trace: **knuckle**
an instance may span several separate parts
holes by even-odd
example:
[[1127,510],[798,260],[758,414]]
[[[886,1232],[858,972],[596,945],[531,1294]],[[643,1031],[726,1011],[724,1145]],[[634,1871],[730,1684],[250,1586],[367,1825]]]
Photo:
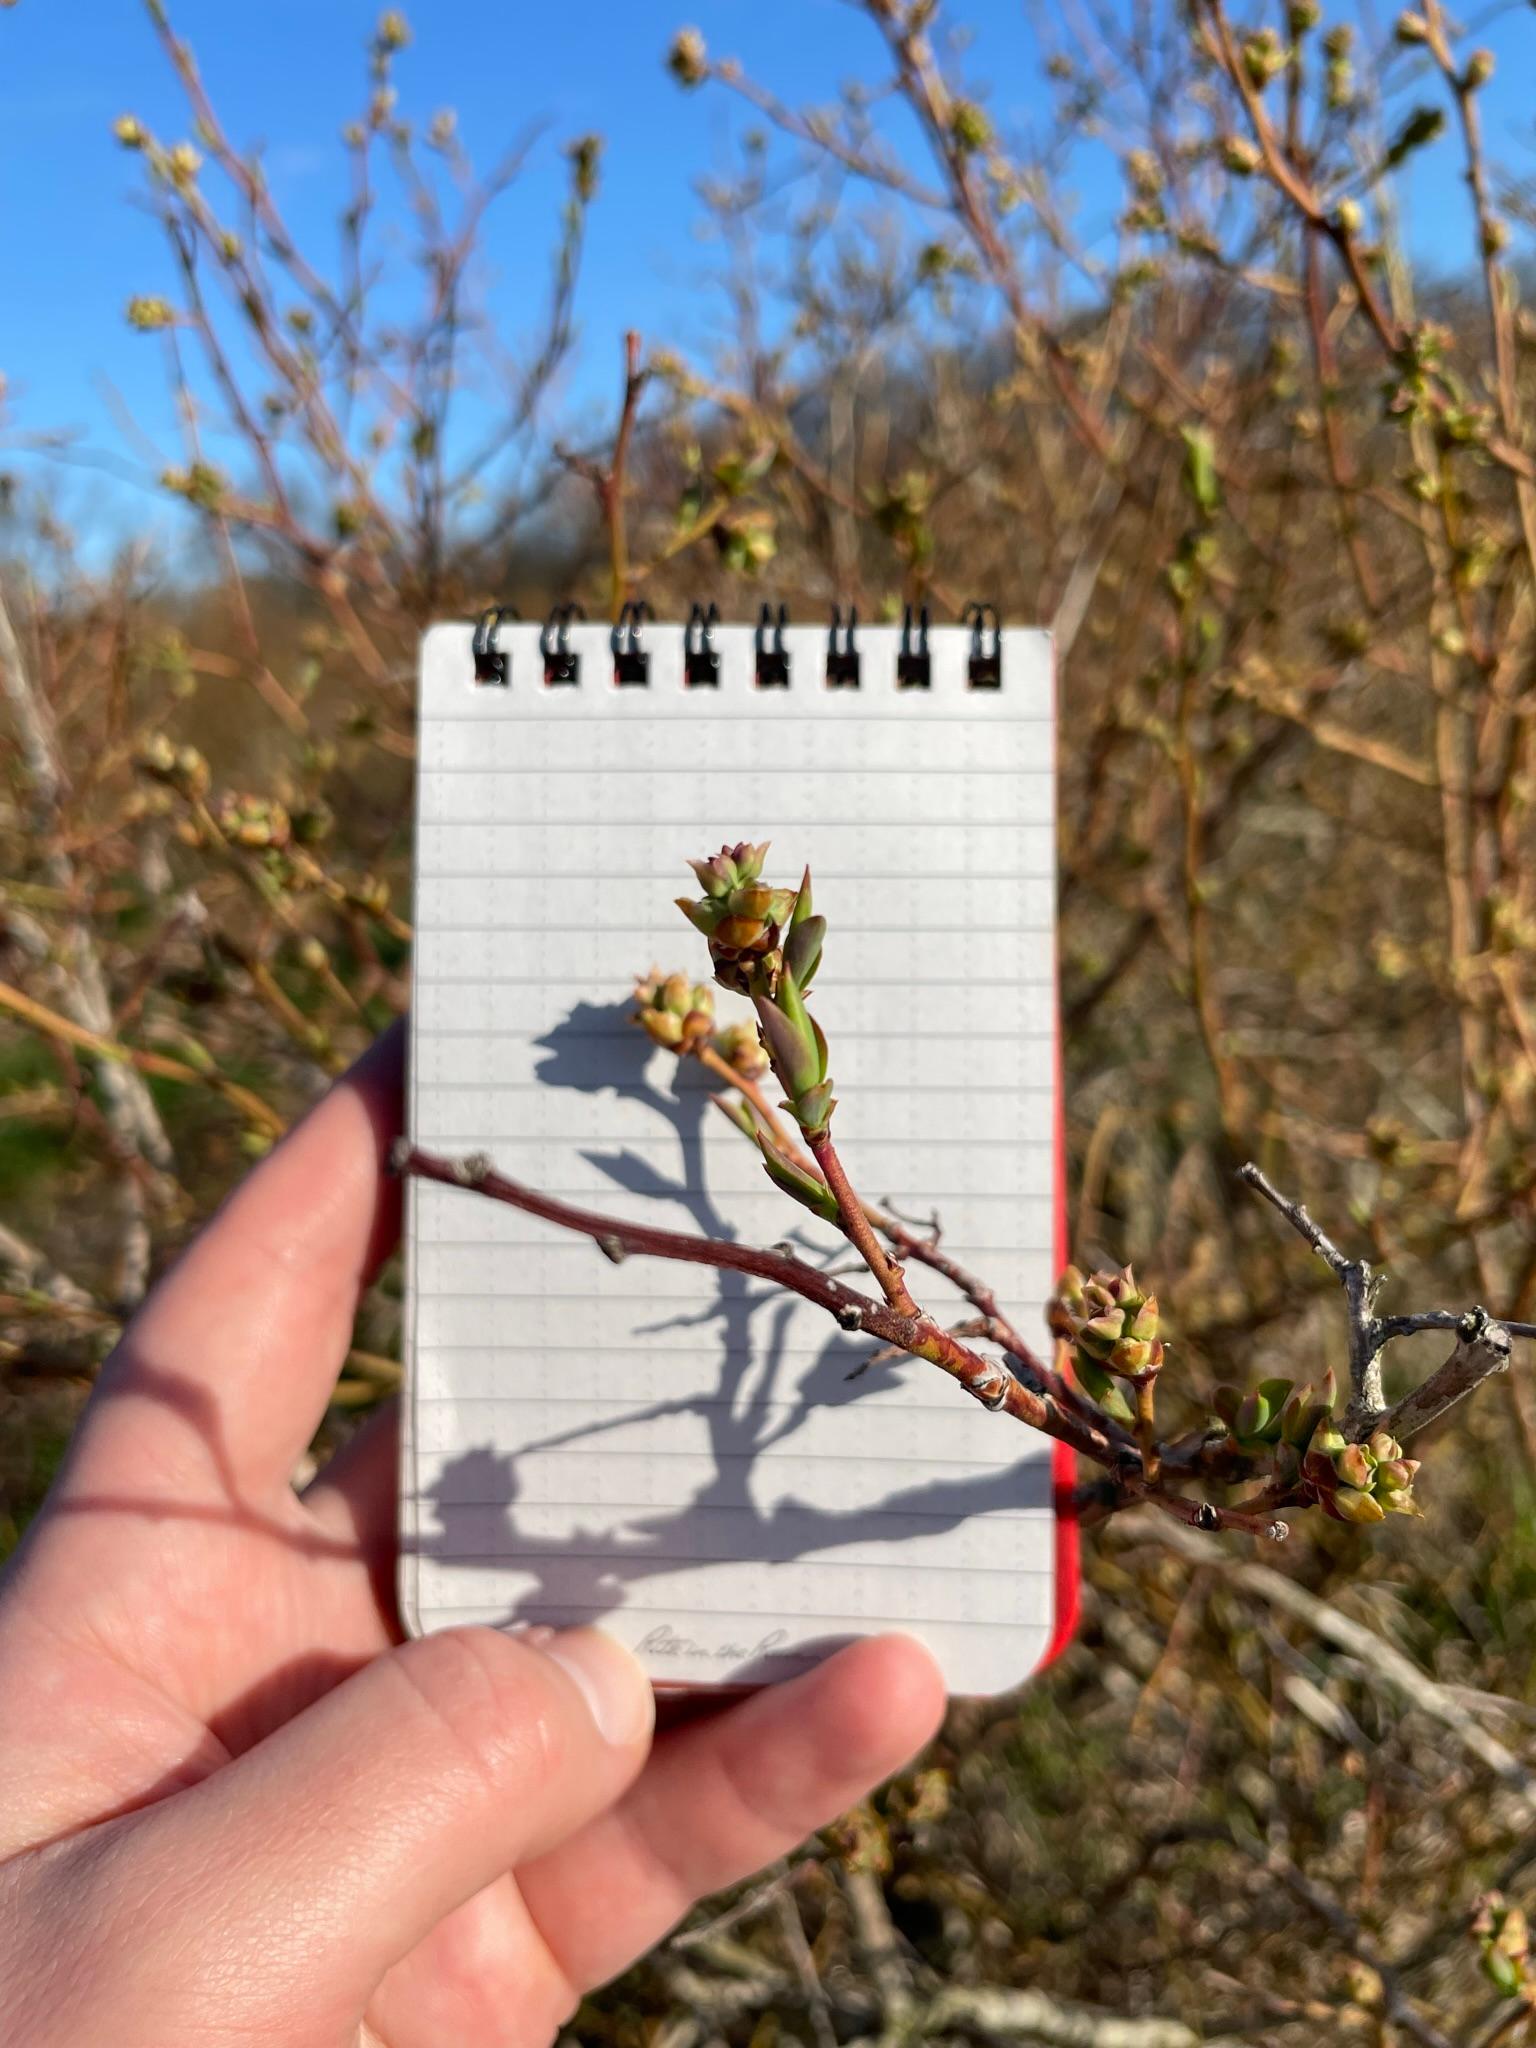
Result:
[[535,1653],[488,1626],[451,1629],[404,1646],[395,1656],[395,1666],[412,1698],[412,1711],[423,1719],[425,1739],[449,1746],[492,1791],[502,1791],[511,1777],[558,1772],[566,1749],[555,1707],[557,1696]]

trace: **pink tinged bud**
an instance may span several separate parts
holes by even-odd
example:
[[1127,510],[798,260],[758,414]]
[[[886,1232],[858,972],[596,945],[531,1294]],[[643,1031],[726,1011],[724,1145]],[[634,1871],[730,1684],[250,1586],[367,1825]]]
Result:
[[732,885],[718,855],[707,861],[701,860],[691,860],[687,863],[694,871],[707,896],[712,899],[718,899],[724,896]]
[[1304,1448],[1317,1419],[1314,1391],[1309,1382],[1295,1388],[1283,1405],[1281,1420],[1281,1437],[1284,1442],[1297,1449]]
[[1158,1336],[1159,1314],[1156,1297],[1148,1295],[1143,1299],[1129,1325],[1129,1334],[1133,1339],[1150,1341]]
[[1398,1459],[1401,1455],[1401,1447],[1384,1429],[1374,1433],[1368,1440],[1368,1446],[1371,1453],[1380,1463]]
[[1115,1299],[1123,1309],[1133,1313],[1141,1307],[1147,1297],[1137,1284],[1131,1267],[1127,1266],[1114,1276],[1110,1284]]
[[1123,1326],[1122,1318],[1118,1310],[1106,1310],[1083,1324],[1079,1334],[1080,1344],[1089,1355],[1101,1360],[1106,1359],[1120,1340]]
[[1113,1347],[1106,1361],[1111,1370],[1124,1375],[1140,1376],[1153,1367],[1155,1346],[1149,1342],[1123,1338]]
[[1518,1905],[1509,1905],[1505,1911],[1494,1945],[1503,1953],[1517,1960],[1523,1960],[1529,1952],[1529,1933],[1526,1915]]
[[713,935],[719,920],[719,914],[714,904],[679,897],[675,901],[676,905],[696,928],[707,937]]
[[1085,1283],[1083,1292],[1085,1305],[1095,1314],[1118,1307],[1115,1297],[1100,1275],[1096,1275]]
[[1413,1483],[1413,1473],[1408,1470],[1406,1462],[1401,1460],[1386,1460],[1378,1465],[1375,1482],[1376,1492],[1383,1494],[1396,1493],[1408,1490]]
[[1078,1268],[1069,1265],[1062,1274],[1057,1286],[1057,1295],[1065,1303],[1082,1302],[1084,1290],[1084,1276]]
[[1376,1463],[1362,1445],[1352,1444],[1336,1455],[1333,1461],[1336,1473],[1345,1486],[1367,1491],[1373,1486]]

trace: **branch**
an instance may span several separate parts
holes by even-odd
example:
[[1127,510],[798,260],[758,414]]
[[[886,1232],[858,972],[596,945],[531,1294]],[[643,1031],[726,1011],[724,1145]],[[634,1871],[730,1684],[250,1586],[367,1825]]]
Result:
[[[1461,1312],[1440,1310],[1377,1318],[1372,1311],[1378,1281],[1367,1262],[1347,1259],[1301,1204],[1281,1194],[1251,1161],[1239,1169],[1239,1178],[1271,1203],[1324,1260],[1345,1289],[1350,1315],[1350,1357],[1352,1396],[1344,1417],[1345,1433],[1361,1439],[1380,1427],[1399,1442],[1427,1427],[1493,1375],[1509,1368],[1513,1337],[1536,1337],[1536,1324],[1496,1319],[1480,1306]],[[1379,1354],[1395,1339],[1430,1330],[1454,1331],[1458,1339],[1455,1349],[1437,1370],[1387,1412]]]
[[221,1095],[271,1137],[281,1136],[286,1127],[280,1114],[256,1094],[210,1066],[206,1070],[170,1056],[124,1045],[104,1032],[92,1031],[54,1011],[7,983],[0,980],[0,1011],[10,1012],[41,1033],[88,1052],[104,1063],[99,1072],[152,1076],[195,1086],[206,1086]]
[[[1477,1307],[1465,1313],[1457,1322],[1458,1342],[1442,1365],[1392,1409],[1383,1425],[1400,1443],[1430,1425],[1492,1375],[1508,1370],[1511,1361],[1512,1339],[1511,1327],[1491,1319],[1486,1310]],[[1402,1318],[1410,1324],[1418,1319]]]
[[916,1314],[916,1306],[906,1286],[900,1263],[888,1257],[878,1240],[864,1205],[850,1183],[828,1131],[824,1130],[809,1137],[808,1142],[821,1175],[836,1200],[841,1227],[863,1259],[892,1308],[906,1315]]
[[1241,1166],[1238,1177],[1276,1208],[1324,1261],[1343,1286],[1348,1307],[1351,1398],[1345,1412],[1346,1431],[1380,1415],[1386,1404],[1378,1356],[1381,1346],[1373,1313],[1376,1284],[1368,1262],[1347,1259],[1301,1204],[1282,1195],[1253,1162]]
[[[33,831],[41,846],[41,869],[46,880],[71,907],[82,901],[75,868],[64,846],[62,813],[67,785],[61,762],[52,712],[25,663],[4,596],[0,590],[0,691],[9,705],[30,784]],[[150,1093],[139,1074],[110,1060],[96,1069],[106,1123],[125,1154],[163,1175],[174,1171],[173,1149]],[[60,955],[65,1005],[72,1024],[98,1047],[115,1030],[107,981],[87,918],[73,913],[67,921]],[[138,1299],[148,1283],[151,1249],[144,1191],[134,1173],[121,1174],[117,1191],[123,1226],[118,1288],[125,1298]]]
[[[1118,2015],[1095,2007],[1065,2002],[1040,1989],[997,1986],[949,1985],[914,2003],[900,2015],[903,2025],[899,2038],[923,2040],[964,2036],[1038,2044],[1038,2048],[1198,2048],[1202,2037],[1180,2019]],[[660,1966],[672,2000],[700,2026],[690,2040],[718,2035],[735,2021],[765,2010],[800,2012],[809,2004],[807,1989],[789,1973],[765,1968],[749,1975],[709,1976],[677,1963]],[[881,2039],[880,2023],[889,2017],[877,1988],[841,1978],[826,1991],[832,2009],[843,2022],[845,2039]]]
[[824,1309],[844,1330],[874,1335],[940,1367],[986,1409],[1003,1412],[1112,1469],[1121,1464],[1121,1450],[1105,1432],[1064,1407],[1048,1392],[1032,1389],[997,1360],[971,1350],[925,1313],[903,1314],[852,1289],[813,1266],[783,1253],[619,1220],[545,1196],[497,1172],[483,1154],[455,1160],[431,1156],[402,1139],[390,1159],[394,1172],[470,1190],[591,1238],[616,1264],[629,1256],[654,1257],[742,1272],[778,1285]]
[[1254,1163],[1248,1162],[1239,1169],[1238,1178],[1254,1189],[1284,1216],[1342,1282],[1351,1263],[1315,1222],[1303,1205],[1281,1194]]

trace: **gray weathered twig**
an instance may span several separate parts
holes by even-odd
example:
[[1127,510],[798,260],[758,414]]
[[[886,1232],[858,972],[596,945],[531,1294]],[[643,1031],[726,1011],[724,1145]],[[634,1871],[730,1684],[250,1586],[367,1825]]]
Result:
[[[1431,1424],[1488,1378],[1509,1367],[1513,1337],[1536,1337],[1536,1325],[1497,1319],[1479,1306],[1462,1312],[1439,1310],[1386,1317],[1374,1315],[1374,1301],[1381,1280],[1366,1261],[1347,1258],[1299,1203],[1281,1194],[1255,1164],[1248,1162],[1237,1175],[1284,1216],[1341,1281],[1348,1302],[1351,1397],[1343,1419],[1345,1434],[1360,1439],[1380,1426],[1401,1443]],[[1448,1359],[1417,1388],[1387,1412],[1380,1356],[1388,1345],[1401,1337],[1431,1330],[1455,1331],[1459,1341]]]
[[[79,899],[73,866],[61,843],[59,815],[66,785],[49,708],[33,684],[4,596],[0,590],[0,686],[18,736],[29,785],[34,829],[44,849],[43,875],[67,902]],[[130,1066],[102,1060],[96,1069],[106,1123],[125,1152],[161,1174],[172,1170],[174,1158],[170,1142],[145,1082]],[[87,921],[79,914],[68,924],[60,966],[63,982],[62,1008],[74,1023],[99,1036],[114,1036],[114,1022],[105,975]],[[151,1248],[142,1181],[131,1169],[118,1176],[124,1236],[120,1255],[118,1293],[130,1304],[140,1298],[147,1283]]]
[[1280,1212],[1325,1262],[1344,1287],[1349,1319],[1349,1360],[1351,1395],[1344,1417],[1346,1431],[1381,1412],[1386,1404],[1379,1362],[1380,1341],[1375,1337],[1374,1301],[1377,1282],[1367,1261],[1348,1259],[1315,1222],[1303,1205],[1282,1195],[1255,1164],[1249,1161],[1239,1171],[1239,1177]]
[[1485,1309],[1475,1308],[1462,1316],[1457,1326],[1459,1341],[1442,1365],[1392,1409],[1384,1426],[1398,1441],[1406,1441],[1476,1389],[1486,1378],[1508,1369],[1512,1353],[1511,1328],[1491,1318]]

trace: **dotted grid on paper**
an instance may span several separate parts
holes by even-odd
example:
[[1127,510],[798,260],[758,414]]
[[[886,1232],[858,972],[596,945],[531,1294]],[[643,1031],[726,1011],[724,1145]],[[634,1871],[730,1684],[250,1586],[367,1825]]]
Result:
[[[946,1250],[991,1281],[1028,1336],[1038,1332],[1052,1276],[1055,1100],[1053,750],[1049,638],[1006,630],[1000,690],[967,688],[968,632],[935,629],[928,690],[897,690],[895,629],[861,630],[861,687],[824,687],[825,629],[789,628],[790,688],[755,688],[750,628],[718,628],[719,687],[684,689],[680,628],[647,627],[648,685],[615,687],[606,628],[572,628],[580,684],[546,688],[535,627],[503,628],[511,685],[475,686],[467,626],[430,631],[422,653],[410,1132],[435,1153],[487,1152],[513,1178],[615,1216],[764,1245],[792,1236],[807,1259],[847,1264],[833,1233],[770,1186],[749,1143],[709,1104],[710,1076],[656,1048],[628,1018],[631,981],[652,965],[706,976],[705,948],[671,900],[699,892],[685,861],[739,838],[773,841],[766,875],[788,885],[808,860],[830,933],[811,1004],[830,1041],[838,1146],[860,1191],[917,1216],[940,1210]],[[632,1257],[616,1267],[590,1242],[461,1189],[414,1181],[409,1187],[401,1595],[407,1625],[595,1621],[629,1643],[659,1682],[726,1684],[792,1675],[850,1637],[900,1627],[930,1644],[957,1693],[1016,1685],[1039,1661],[1053,1630],[1055,1539],[1048,1444],[913,1360],[848,1377],[874,1347],[809,1306],[745,1276]],[[969,1312],[949,1283],[914,1264],[914,1291],[947,1322]],[[720,1021],[751,1014],[746,1000],[716,991]]]

